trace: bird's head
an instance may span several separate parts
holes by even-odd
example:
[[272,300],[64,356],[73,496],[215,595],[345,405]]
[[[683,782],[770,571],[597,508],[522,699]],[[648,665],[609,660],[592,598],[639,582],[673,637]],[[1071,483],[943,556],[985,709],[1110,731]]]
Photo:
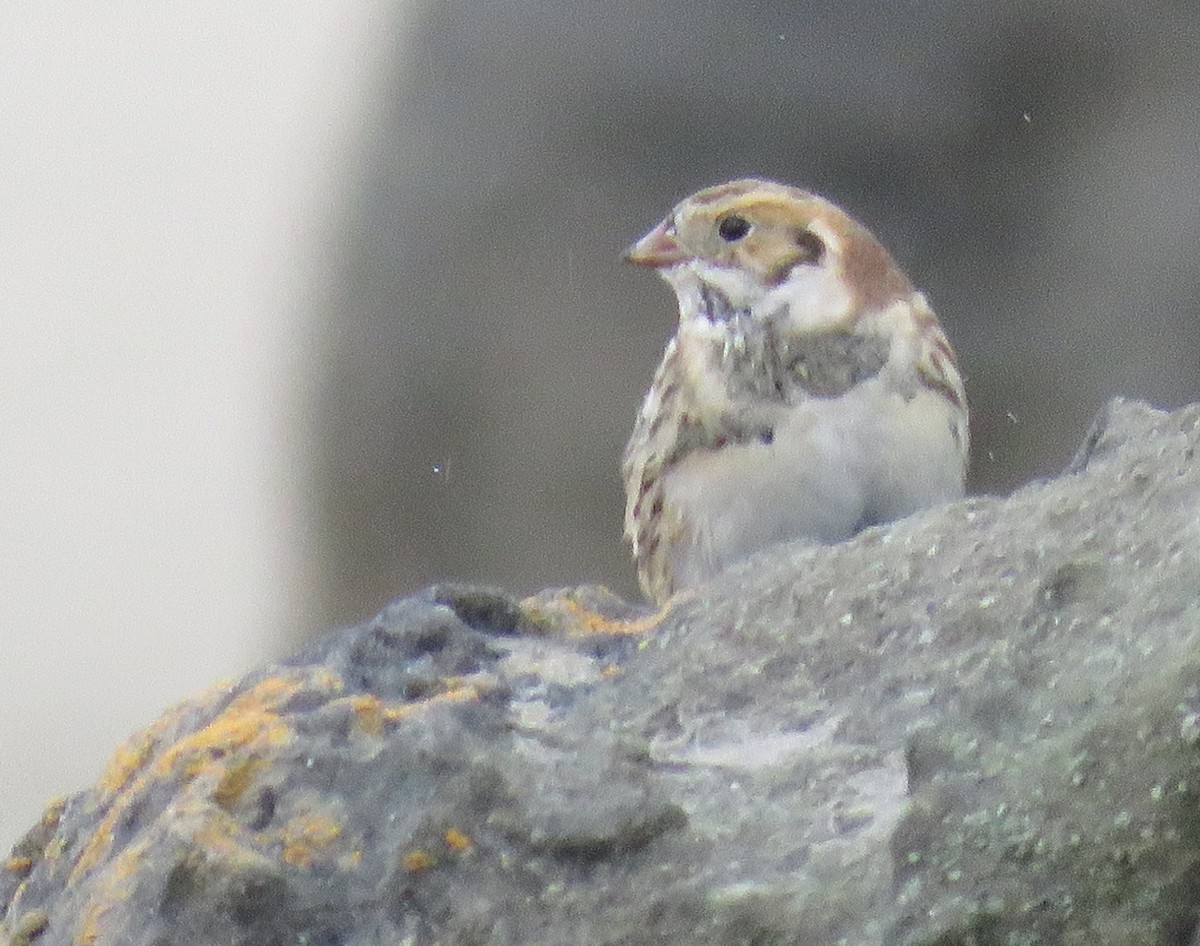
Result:
[[759,179],[743,179],[701,190],[681,202],[660,224],[635,243],[626,253],[628,261],[657,269],[679,297],[681,322],[693,318],[719,319],[721,312],[784,313],[797,327],[816,328],[851,322],[866,311],[875,311],[912,294],[912,285],[869,231],[835,205],[808,191]]

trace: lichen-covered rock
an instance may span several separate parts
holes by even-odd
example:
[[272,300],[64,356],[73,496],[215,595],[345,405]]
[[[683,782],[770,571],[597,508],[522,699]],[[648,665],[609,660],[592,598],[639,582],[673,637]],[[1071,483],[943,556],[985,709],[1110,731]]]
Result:
[[1066,476],[1001,499],[973,499],[869,532],[837,548],[786,547],[767,552],[654,616],[590,587],[519,601],[489,589],[442,587],[395,603],[369,624],[332,634],[291,660],[177,707],[118,751],[98,785],[56,805],[13,853],[0,880],[0,942],[50,944],[713,943],[1162,946],[1188,943],[1200,912],[1200,635],[1200,407],[1168,414],[1114,401]]

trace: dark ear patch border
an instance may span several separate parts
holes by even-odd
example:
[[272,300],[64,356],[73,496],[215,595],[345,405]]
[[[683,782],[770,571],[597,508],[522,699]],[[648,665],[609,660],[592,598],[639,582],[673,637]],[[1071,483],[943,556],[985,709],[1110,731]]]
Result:
[[823,259],[826,249],[825,243],[818,235],[807,229],[801,229],[795,235],[795,243],[802,253],[797,262],[807,264],[817,264]]

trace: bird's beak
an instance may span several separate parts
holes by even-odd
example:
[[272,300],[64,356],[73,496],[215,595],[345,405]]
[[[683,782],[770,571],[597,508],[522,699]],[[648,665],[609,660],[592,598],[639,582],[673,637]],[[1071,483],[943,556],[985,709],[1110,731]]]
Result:
[[669,217],[626,250],[624,257],[627,261],[640,265],[656,268],[667,268],[682,262],[689,258],[680,247],[675,234],[673,221]]

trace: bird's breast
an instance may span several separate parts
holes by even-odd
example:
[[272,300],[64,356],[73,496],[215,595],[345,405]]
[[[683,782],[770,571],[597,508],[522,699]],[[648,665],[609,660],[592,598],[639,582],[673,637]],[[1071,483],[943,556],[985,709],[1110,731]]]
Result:
[[867,525],[890,520],[962,494],[961,458],[946,404],[930,391],[912,398],[903,396],[877,376],[837,396],[811,398],[776,409],[768,433],[689,451],[664,471],[664,505],[673,520],[688,524],[672,551],[676,569],[698,582],[763,547],[783,540],[803,538],[824,544],[848,538]]

